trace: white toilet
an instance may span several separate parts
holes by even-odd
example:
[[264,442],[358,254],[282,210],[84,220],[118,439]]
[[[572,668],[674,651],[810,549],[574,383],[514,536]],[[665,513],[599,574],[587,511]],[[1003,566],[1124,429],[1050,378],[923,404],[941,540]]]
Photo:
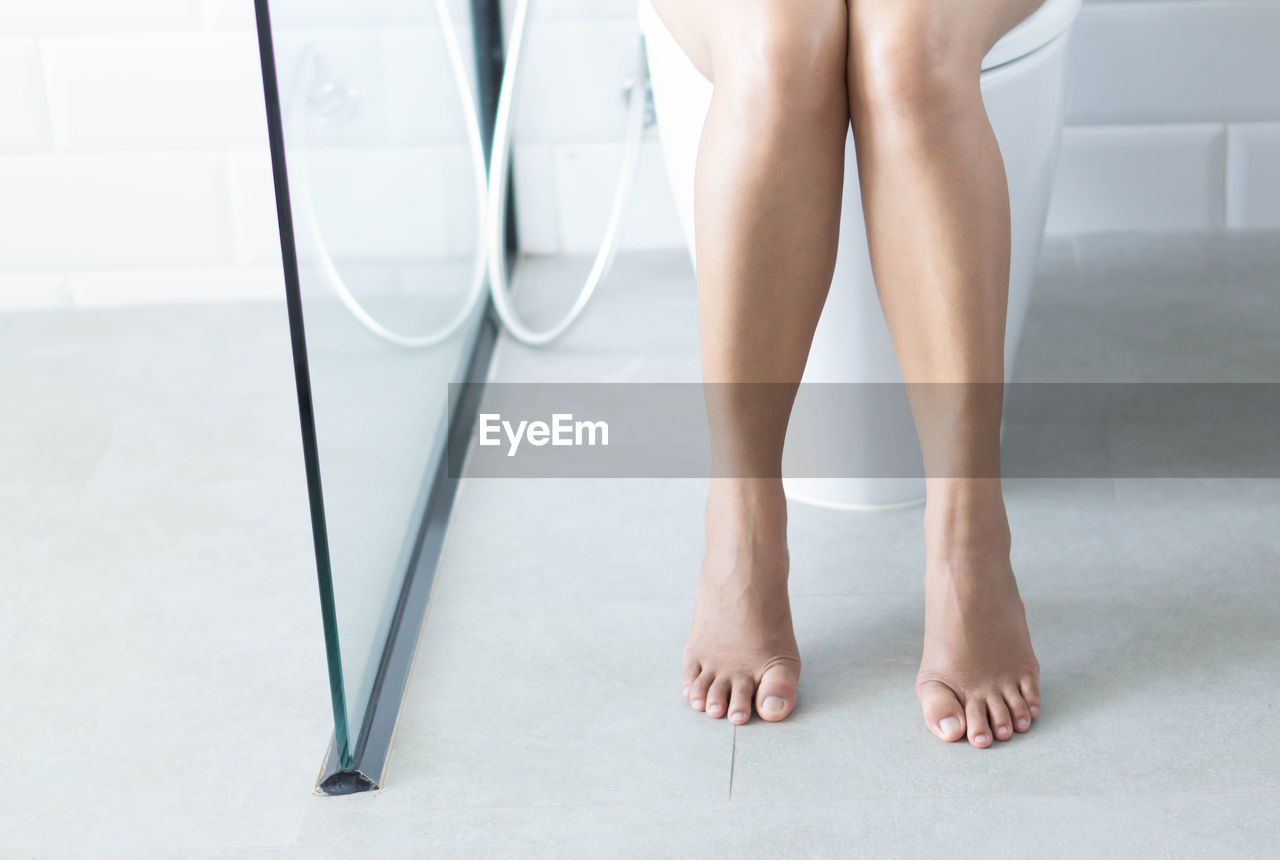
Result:
[[[857,509],[909,504],[923,499],[924,489],[920,453],[892,345],[873,285],[858,183],[852,133],[848,139],[840,245],[832,286],[814,341],[788,439],[784,464],[787,492],[793,499],[832,507]],[[1012,239],[1006,361],[1008,375],[1024,321],[1045,224],[1064,115],[1066,47],[1081,0],[1046,0],[1042,6],[1000,40],[982,61],[982,95],[1002,153],[1010,192]],[[646,45],[661,144],[689,253],[694,249],[693,191],[695,162],[702,126],[710,103],[712,86],[686,57],[647,0],[640,0],[640,22]],[[849,456],[827,470],[814,466],[814,452],[846,452]],[[807,383],[854,383],[890,383],[836,389]],[[830,421],[835,394],[848,399],[840,407],[838,420]]]

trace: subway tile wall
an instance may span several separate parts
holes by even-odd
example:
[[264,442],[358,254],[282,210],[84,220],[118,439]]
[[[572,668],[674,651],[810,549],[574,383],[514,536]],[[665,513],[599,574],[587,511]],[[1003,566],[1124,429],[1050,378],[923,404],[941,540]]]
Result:
[[[280,295],[279,254],[254,257],[238,242],[237,227],[244,212],[232,197],[228,171],[233,156],[257,157],[265,150],[265,126],[250,3],[186,0],[43,0],[37,3],[6,3],[0,18],[0,309]],[[247,204],[255,215],[271,202],[269,184]],[[275,241],[274,217],[266,222]]]
[[[220,299],[280,298],[283,288],[252,0],[45,0],[4,5],[0,17],[0,308],[38,308]],[[474,256],[478,208],[473,166],[434,3],[423,0],[273,0],[278,68],[285,97],[315,95],[314,82],[331,77],[355,93],[355,110],[307,126],[309,183],[326,243],[335,260],[366,268],[411,268],[426,262]],[[466,0],[450,0],[467,64],[472,64]],[[321,58],[303,64],[304,48],[319,45]],[[312,241],[304,224],[298,228],[300,245]],[[291,161],[295,188],[302,165]]]
[[1069,99],[1058,177],[1049,218],[1049,231],[1062,233],[1115,229],[1280,229],[1280,49],[1280,2],[1269,0],[1146,0],[1142,2],[1086,2],[1075,30],[1070,58]]
[[[5,5],[0,26],[0,308],[279,296],[279,258],[250,0],[43,0]],[[1058,233],[1121,229],[1280,229],[1280,0],[1086,0],[1072,48],[1068,121],[1048,228]],[[323,130],[309,164],[314,195],[325,200],[324,227],[336,256],[422,259],[470,254],[476,245],[467,151],[458,123],[454,96],[433,7],[429,0],[274,0],[278,19],[323,21],[327,59],[361,93],[360,116]],[[515,195],[523,247],[534,253],[592,253],[610,204],[625,121],[624,83],[634,75],[637,42],[633,0],[535,0],[515,118]],[[681,239],[654,129],[649,130],[622,239],[623,248],[676,247]],[[280,68],[287,87],[306,33],[281,34]],[[450,0],[460,20],[466,0]]]

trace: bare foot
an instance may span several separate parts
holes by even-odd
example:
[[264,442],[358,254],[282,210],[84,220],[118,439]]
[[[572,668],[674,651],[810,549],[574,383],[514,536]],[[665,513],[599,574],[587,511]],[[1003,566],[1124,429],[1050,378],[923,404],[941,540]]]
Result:
[[786,504],[780,481],[757,479],[735,480],[713,479],[706,510],[706,551],[698,587],[691,633],[684,650],[682,689],[691,706],[716,719],[727,715],[731,723],[742,724],[749,720],[753,703],[758,714],[767,721],[779,721],[789,715],[796,703],[800,661],[793,630],[787,588]]
[[1039,710],[1039,665],[1033,651],[1023,606],[1010,562],[1008,525],[997,485],[994,496],[985,490],[962,498],[947,497],[935,505],[932,495],[926,515],[926,618],[923,655],[916,686],[927,725],[943,740],[954,741],[966,736],[974,747],[984,748],[1028,729]]

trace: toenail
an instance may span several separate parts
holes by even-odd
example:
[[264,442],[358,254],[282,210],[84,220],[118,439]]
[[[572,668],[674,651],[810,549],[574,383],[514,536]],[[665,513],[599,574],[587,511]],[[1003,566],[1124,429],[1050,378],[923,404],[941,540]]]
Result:
[[939,721],[939,728],[944,734],[949,735],[953,734],[960,729],[960,723],[958,719],[954,717],[946,717]]
[[700,708],[703,704],[703,699],[691,699],[691,705],[695,708]]
[[1020,718],[1017,723],[1018,728],[1024,729],[1028,727],[1029,723],[1026,718]]
[[997,729],[997,734],[1002,736],[1010,734],[1011,731],[1009,727],[1003,726]]
[[986,743],[990,740],[986,734],[980,734],[975,736],[974,741],[975,744],[981,744]]
[[764,699],[763,706],[764,710],[774,712],[779,712],[785,709],[786,703],[783,698],[776,696],[768,696]]
[[734,712],[730,717],[731,721],[736,722],[745,722],[746,718],[746,714],[742,712]]

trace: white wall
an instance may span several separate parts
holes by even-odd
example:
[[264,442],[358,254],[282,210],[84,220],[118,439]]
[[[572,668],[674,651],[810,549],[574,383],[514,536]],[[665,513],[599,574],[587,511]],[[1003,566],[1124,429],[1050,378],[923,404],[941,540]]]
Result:
[[1061,164],[1050,219],[1050,229],[1061,232],[1122,229],[1280,228],[1280,4],[1271,0],[1149,0],[1142,2],[1085,2],[1071,53],[1070,97]]
[[[278,297],[281,287],[251,0],[44,0],[5,4],[0,18],[0,306],[56,306],[222,297]],[[1069,114],[1050,230],[1280,228],[1280,0],[1086,0],[1073,47]],[[621,83],[632,75],[635,53],[634,0],[537,0],[517,113],[516,186],[523,244],[532,252],[593,252],[611,197],[625,115]],[[353,15],[401,22],[376,61],[364,62],[359,34],[350,39],[344,67],[373,101],[359,120],[397,144],[397,152],[350,151],[362,139],[359,125],[316,161],[319,184],[327,161],[338,187],[358,172],[392,187],[406,158],[420,169],[419,184],[442,189],[438,201],[419,193],[382,219],[386,229],[364,231],[380,253],[462,254],[471,247],[470,220],[456,211],[465,188],[465,150],[423,111],[410,115],[379,107],[375,93],[414,81],[448,82],[425,32],[435,24],[428,0],[365,0]],[[674,247],[681,242],[657,144],[651,129],[623,244],[629,248]],[[279,13],[333,15],[345,7],[333,0],[276,0]],[[423,104],[448,103],[448,90],[422,93]],[[363,223],[354,203],[330,217]],[[335,222],[333,233],[359,233]]]
[[264,213],[261,183],[246,184],[241,165],[265,149],[265,125],[250,3],[189,0],[42,0],[4,3],[0,21],[0,306],[42,307],[220,295],[241,296],[279,295],[278,253],[237,225],[274,228],[270,211]]
[[[226,298],[280,298],[283,288],[252,0],[15,0],[0,7],[0,308],[33,308]],[[311,132],[309,170],[322,228],[335,258],[364,265],[362,281],[376,281],[367,270],[470,257],[476,241],[469,155],[433,3],[416,0],[273,0],[279,73],[288,92],[304,43],[322,44],[334,74],[360,93],[354,116]],[[449,0],[460,22],[466,22],[466,0]],[[459,33],[470,61],[470,31]]]

